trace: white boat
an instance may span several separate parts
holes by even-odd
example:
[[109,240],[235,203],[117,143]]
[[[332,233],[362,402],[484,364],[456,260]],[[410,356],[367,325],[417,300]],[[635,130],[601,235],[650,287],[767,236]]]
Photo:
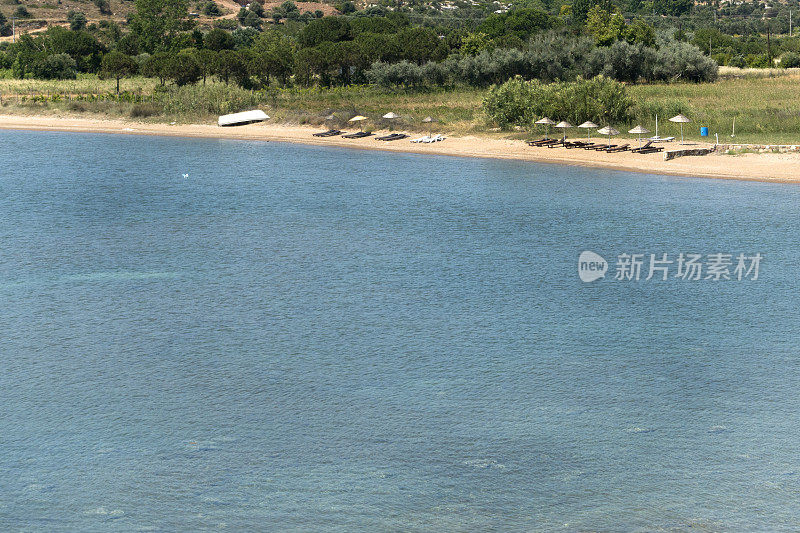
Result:
[[218,119],[218,125],[221,127],[240,126],[268,120],[270,117],[260,110],[254,110],[220,116]]

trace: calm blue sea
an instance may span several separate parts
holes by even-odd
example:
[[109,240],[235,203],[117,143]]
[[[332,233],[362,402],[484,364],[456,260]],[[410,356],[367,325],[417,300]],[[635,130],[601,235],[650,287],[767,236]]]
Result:
[[[0,131],[0,531],[63,531],[798,531],[800,525],[800,188],[796,186],[656,176],[517,162],[396,154],[245,141]],[[645,280],[650,253],[676,258],[682,252],[763,255],[758,280]],[[591,249],[610,262],[607,278],[584,284],[578,277],[578,254]],[[612,279],[621,253],[647,253],[640,281]]]

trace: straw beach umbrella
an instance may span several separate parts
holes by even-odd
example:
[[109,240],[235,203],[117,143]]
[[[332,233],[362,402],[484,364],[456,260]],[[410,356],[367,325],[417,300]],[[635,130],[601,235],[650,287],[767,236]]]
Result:
[[606,126],[598,130],[598,133],[602,135],[608,135],[608,144],[610,147],[611,143],[611,137],[615,135],[618,135],[620,132],[614,128],[610,126]]
[[[399,117],[401,117],[393,112],[389,112],[382,116],[383,119],[390,121],[390,123],[399,118]],[[391,128],[390,126],[390,130],[391,132]]]
[[642,146],[641,139],[641,135],[649,133],[649,130],[640,125],[637,125],[636,127],[628,131],[628,133],[633,134],[637,134],[640,145],[640,147]]
[[546,132],[545,139],[547,139],[549,135],[549,128],[550,126],[555,124],[556,123],[547,117],[543,117],[542,119],[536,121],[535,124],[542,125],[546,125]]
[[355,117],[350,118],[348,122],[358,122],[360,128],[363,132],[363,127],[361,123],[362,122],[368,119],[367,118],[367,117],[359,115],[353,116]]
[[683,131],[683,124],[691,122],[691,120],[687,117],[682,114],[676,116],[669,119],[671,122],[680,124],[681,140],[682,144],[684,140]]
[[599,127],[598,125],[590,121],[586,121],[578,126],[580,128],[587,129],[587,142],[591,142],[590,133],[590,129],[595,129]]
[[563,134],[563,138],[565,141],[566,137],[566,130],[573,127],[569,122],[565,121],[562,121],[557,124],[554,127],[562,129],[564,133]]

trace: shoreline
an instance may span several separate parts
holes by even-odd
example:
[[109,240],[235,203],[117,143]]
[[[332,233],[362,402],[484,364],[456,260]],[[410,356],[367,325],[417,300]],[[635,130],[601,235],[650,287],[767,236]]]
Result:
[[[406,139],[393,142],[380,142],[371,137],[351,141],[340,137],[321,138],[313,137],[312,133],[325,129],[320,127],[274,124],[269,122],[222,129],[215,124],[173,124],[138,122],[133,120],[107,119],[57,115],[0,115],[0,129],[9,130],[54,131],[85,133],[100,133],[271,141],[405,153],[514,160],[686,177],[729,179],[778,183],[800,183],[800,154],[794,153],[743,154],[734,156],[717,154],[695,157],[685,157],[664,161],[662,154],[605,153],[576,149],[530,147],[522,141],[473,136],[448,137],[445,141],[429,144],[415,144]],[[639,141],[617,137],[612,141],[618,144],[629,143],[634,147]],[[667,150],[683,147],[676,143],[659,143]],[[710,146],[706,143],[692,146],[699,148]],[[573,134],[569,138],[576,139],[582,136]],[[419,132],[411,137],[425,135]]]

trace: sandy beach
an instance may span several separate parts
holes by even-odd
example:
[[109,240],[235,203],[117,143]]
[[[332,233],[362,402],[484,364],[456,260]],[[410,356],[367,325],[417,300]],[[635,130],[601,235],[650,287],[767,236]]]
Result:
[[[519,160],[574,165],[641,172],[694,177],[733,179],[793,183],[800,183],[800,153],[783,153],[726,155],[714,154],[698,157],[683,157],[668,161],[664,160],[663,153],[641,155],[628,152],[610,154],[577,149],[529,147],[523,141],[487,138],[472,136],[450,136],[444,141],[431,144],[411,144],[408,139],[392,142],[381,142],[372,137],[350,140],[339,137],[319,138],[311,136],[321,128],[264,123],[232,128],[221,128],[214,124],[165,124],[138,122],[131,120],[104,119],[69,116],[41,116],[0,115],[0,128],[9,129],[149,135],[216,138],[274,141],[411,153]],[[710,145],[681,146],[675,143],[664,143],[665,150],[685,148],[702,148]],[[637,140],[614,138],[615,143],[637,145]]]

